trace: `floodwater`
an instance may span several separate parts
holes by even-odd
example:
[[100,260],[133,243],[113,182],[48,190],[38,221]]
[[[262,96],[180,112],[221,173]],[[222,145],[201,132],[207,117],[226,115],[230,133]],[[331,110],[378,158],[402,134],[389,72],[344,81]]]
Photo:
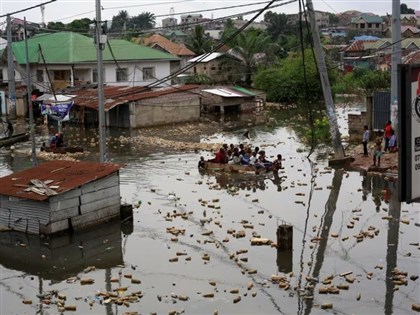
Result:
[[[237,143],[244,140],[243,131],[250,130],[252,144],[264,148],[270,157],[282,153],[284,169],[278,177],[233,175],[222,173],[200,173],[196,166],[200,156],[211,156],[206,152],[179,152],[169,148],[159,149],[148,143],[140,147],[117,141],[121,131],[116,130],[108,150],[111,161],[126,164],[120,173],[122,201],[135,205],[133,222],[113,223],[76,235],[66,235],[50,239],[9,232],[0,233],[0,314],[58,314],[57,297],[53,297],[50,304],[41,303],[46,294],[54,290],[66,297],[65,306],[76,306],[76,314],[126,314],[130,312],[168,314],[321,314],[326,313],[349,314],[412,314],[412,304],[420,303],[420,291],[419,226],[419,204],[397,203],[396,182],[372,174],[364,175],[357,171],[328,169],[325,152],[315,151],[310,161],[306,157],[308,151],[299,140],[299,126],[306,122],[297,113],[270,114],[270,123],[256,126],[246,119],[239,124],[228,122],[214,125],[218,131],[212,134],[173,134],[172,139],[220,143]],[[251,238],[259,237],[277,241],[276,234],[279,224],[293,226],[293,251],[279,251],[271,246],[251,246]],[[0,176],[32,165],[27,155],[20,154],[19,149],[28,150],[17,145],[15,153],[2,149],[0,156]],[[120,305],[110,302],[105,292],[118,293],[117,288],[127,288],[119,291],[121,297],[137,292],[137,300]],[[89,130],[72,130],[69,139],[80,135],[89,144],[92,136]],[[332,286],[343,288],[326,294],[319,293]],[[80,279],[92,278],[93,284],[81,285]],[[49,137],[45,131],[44,136],[37,139],[38,144]],[[238,231],[245,231],[245,237],[234,237]],[[91,154],[87,159],[96,159],[97,155]],[[280,283],[272,275],[282,278]],[[93,144],[90,151],[98,150]]]

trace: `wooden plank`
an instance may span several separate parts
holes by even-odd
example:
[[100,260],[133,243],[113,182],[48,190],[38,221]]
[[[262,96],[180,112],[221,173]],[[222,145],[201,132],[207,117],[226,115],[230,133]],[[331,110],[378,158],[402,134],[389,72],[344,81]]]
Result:
[[79,208],[77,205],[76,207],[68,208],[59,211],[55,211],[51,213],[51,222],[54,222],[59,221],[64,219],[68,219],[79,215]]
[[120,204],[108,207],[92,212],[80,215],[71,219],[71,223],[74,230],[78,230],[86,228],[103,223],[109,221],[113,219],[119,218],[119,205]]
[[119,195],[120,195],[119,188],[118,184],[114,186],[110,187],[93,192],[86,193],[81,196],[80,201],[81,199],[81,204],[85,204],[96,201],[101,200],[110,196]]
[[105,177],[84,185],[81,187],[82,191],[82,195],[91,192],[96,191],[110,187],[117,185],[119,186],[119,177],[118,172],[116,172]]
[[55,198],[55,202],[50,202],[50,210],[51,212],[60,211],[70,208],[77,207],[80,205],[80,201],[79,197],[72,197],[74,198],[62,200],[56,199]]
[[49,196],[56,195],[57,193],[57,192],[53,190],[49,187],[45,183],[38,179],[32,179],[30,182],[37,188],[42,191],[46,193],[45,194]]
[[81,204],[80,207],[80,211],[82,215],[86,213],[97,211],[99,209],[105,208],[111,206],[115,206],[120,207],[120,196],[118,195],[113,195],[103,199],[85,204]]

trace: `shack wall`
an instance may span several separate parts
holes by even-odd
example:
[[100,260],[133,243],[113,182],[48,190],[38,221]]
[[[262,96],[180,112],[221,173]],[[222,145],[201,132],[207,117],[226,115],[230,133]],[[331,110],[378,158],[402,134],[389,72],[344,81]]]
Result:
[[137,128],[160,125],[184,122],[195,121],[200,118],[200,98],[198,95],[191,93],[175,93],[171,96],[164,96],[152,99],[148,99],[142,100],[130,105],[130,124],[132,128]]
[[37,201],[1,195],[0,198],[0,226],[9,228],[26,233],[39,234],[40,232],[40,226],[48,223],[50,219],[49,202],[47,201]]

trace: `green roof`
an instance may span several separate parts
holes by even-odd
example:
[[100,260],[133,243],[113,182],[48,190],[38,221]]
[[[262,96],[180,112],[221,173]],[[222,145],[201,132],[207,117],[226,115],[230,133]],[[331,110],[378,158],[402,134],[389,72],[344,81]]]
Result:
[[368,23],[382,23],[382,19],[380,16],[374,15],[365,14],[361,14],[361,15],[354,17],[351,21],[352,23],[356,23],[357,22],[361,19],[363,19]]
[[[42,57],[40,52],[41,50],[47,64],[67,64],[97,62],[97,54],[93,39],[77,33],[69,32],[61,32],[53,34],[41,34],[28,39],[28,45],[29,59],[31,63],[43,63]],[[140,45],[124,40],[116,39],[109,41],[109,45],[106,46],[103,53],[103,61],[113,61],[112,52],[117,62],[126,61],[153,60],[171,61],[169,60],[179,60],[179,58],[170,54],[148,47]],[[26,64],[25,51],[25,41],[13,43],[13,52],[16,59],[19,64]],[[110,45],[112,53],[109,48]]]
[[238,86],[234,86],[233,88],[245,94],[252,96],[256,96],[256,94],[242,87]]

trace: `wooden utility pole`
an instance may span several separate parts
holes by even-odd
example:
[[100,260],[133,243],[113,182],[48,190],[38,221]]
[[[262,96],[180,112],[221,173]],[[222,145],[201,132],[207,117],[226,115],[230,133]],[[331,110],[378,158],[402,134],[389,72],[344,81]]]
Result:
[[332,95],[331,90],[326,64],[324,59],[324,55],[322,50],[318,27],[316,23],[315,14],[312,2],[312,0],[307,0],[307,6],[313,41],[318,68],[322,87],[326,106],[327,114],[329,121],[329,126],[330,134],[332,139],[334,152],[335,154],[335,159],[343,159],[345,155],[344,149],[341,140],[341,135],[339,129],[335,107]]

